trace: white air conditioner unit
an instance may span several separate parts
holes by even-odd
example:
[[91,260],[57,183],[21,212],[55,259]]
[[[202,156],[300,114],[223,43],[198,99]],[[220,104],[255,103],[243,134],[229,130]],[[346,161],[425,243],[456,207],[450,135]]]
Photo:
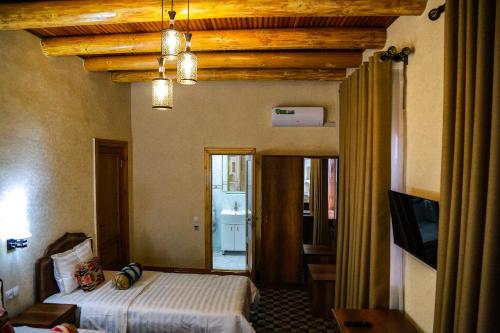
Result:
[[272,110],[272,127],[319,127],[324,125],[324,107],[274,107]]

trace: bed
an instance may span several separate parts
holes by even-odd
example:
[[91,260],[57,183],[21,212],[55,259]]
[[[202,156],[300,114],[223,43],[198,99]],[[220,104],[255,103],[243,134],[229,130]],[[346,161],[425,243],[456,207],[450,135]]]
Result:
[[248,320],[250,307],[258,298],[258,291],[248,277],[225,275],[164,273],[145,271],[141,279],[128,290],[115,290],[109,279],[115,272],[105,271],[106,281],[92,292],[85,292],[79,289],[67,295],[61,295],[54,278],[53,267],[50,256],[72,248],[87,238],[84,234],[66,234],[48,247],[44,256],[36,263],[37,300],[49,303],[77,304],[81,328],[87,329],[102,330],[112,333],[208,332],[251,333],[255,332]]

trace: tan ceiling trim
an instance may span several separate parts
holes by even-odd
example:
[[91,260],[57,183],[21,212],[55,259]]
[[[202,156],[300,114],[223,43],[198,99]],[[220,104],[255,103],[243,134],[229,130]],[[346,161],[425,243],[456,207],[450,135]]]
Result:
[[[160,0],[108,0],[104,1],[92,0],[66,0],[58,1],[16,2],[0,3],[0,30],[13,30],[84,25],[109,24],[144,22],[156,22],[161,20]],[[286,17],[309,16],[323,17],[330,16],[388,16],[421,15],[425,9],[427,0],[191,0],[190,9],[190,19],[252,17]],[[177,0],[174,5],[178,13],[177,19],[185,19],[187,12],[187,0]]]
[[[198,68],[337,68],[358,67],[362,61],[362,55],[361,51],[322,51],[318,52],[209,52],[197,53],[198,61]],[[135,70],[154,70],[158,68],[157,55],[134,55],[132,56],[92,57],[84,60],[84,66],[87,71],[112,71]],[[166,69],[176,69],[176,62],[167,63]]]
[[[301,80],[328,81],[345,79],[346,69],[200,69],[198,72],[198,81],[213,80]],[[158,76],[158,71],[120,71],[111,73],[113,82],[118,83],[147,82]],[[166,72],[167,78],[175,79],[176,71],[170,70]]]
[[[384,48],[386,39],[386,31],[382,28],[313,28],[309,29],[260,29],[238,30],[193,31],[192,44],[192,51],[210,51],[275,50],[312,49],[353,49]],[[135,34],[119,34],[46,38],[42,40],[42,51],[49,56],[129,54],[148,53],[156,53],[160,51],[160,33],[137,33]]]

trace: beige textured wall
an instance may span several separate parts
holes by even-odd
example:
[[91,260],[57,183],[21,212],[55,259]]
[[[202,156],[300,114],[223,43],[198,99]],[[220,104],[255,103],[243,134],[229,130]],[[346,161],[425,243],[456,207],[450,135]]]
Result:
[[[415,47],[415,52],[410,56],[407,71],[407,137],[406,180],[407,192],[413,194],[439,200],[440,183],[443,101],[444,43],[444,13],[438,21],[430,21],[427,16],[429,10],[443,4],[442,0],[429,0],[424,14],[419,17],[400,17],[388,28],[388,38],[385,49],[392,45],[401,48],[407,46]],[[436,275],[436,271],[410,255],[406,254],[404,260],[404,309],[425,333],[432,332],[433,327]],[[365,60],[372,52],[367,51],[364,55]]]
[[204,147],[256,147],[258,154],[269,153],[294,154],[301,153],[324,154],[338,154],[338,128],[281,128],[271,127],[271,107],[276,106],[327,106],[329,119],[338,120],[338,83],[326,82],[246,82],[226,81],[222,82],[201,82],[191,87],[176,85],[174,89],[175,108],[169,112],[152,111],[151,106],[151,84],[132,84],[132,129],[134,141],[134,211],[135,228],[134,241],[136,246],[135,259],[150,265],[185,267],[204,267],[204,229],[193,231],[192,216],[199,216],[203,225],[204,215]]
[[39,39],[24,31],[7,32],[1,30],[0,36],[0,203],[14,193],[25,193],[26,205],[22,212],[0,212],[0,217],[10,213],[17,217],[25,214],[33,237],[29,241],[29,247],[6,253],[5,231],[0,226],[0,276],[5,282],[7,289],[17,285],[21,286],[21,297],[6,304],[13,315],[23,310],[34,301],[34,262],[41,255],[48,244],[66,232],[83,232],[94,236],[93,148],[93,137],[131,141],[130,110],[130,85],[114,85],[107,74],[89,74],[84,71],[81,60],[77,57],[59,58],[47,58],[41,52]]

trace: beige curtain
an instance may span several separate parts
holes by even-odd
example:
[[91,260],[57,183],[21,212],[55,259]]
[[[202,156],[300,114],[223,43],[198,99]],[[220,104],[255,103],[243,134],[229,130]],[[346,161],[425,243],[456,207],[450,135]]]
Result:
[[378,53],[342,83],[340,91],[341,105],[340,111],[339,208],[337,251],[337,276],[335,296],[335,306],[342,308],[387,308],[389,303],[390,257],[390,219],[388,193],[391,183],[391,95],[392,85],[391,62],[380,62]]
[[500,119],[499,95],[500,91],[500,3],[494,0],[450,0],[446,2],[445,25],[445,64],[443,146],[438,250],[437,289],[434,328],[435,333],[466,332],[498,332],[500,324]]
[[326,159],[312,158],[311,163],[310,204],[311,213],[313,216],[313,245],[325,245],[327,246],[331,245],[331,234],[328,222],[328,160]]

